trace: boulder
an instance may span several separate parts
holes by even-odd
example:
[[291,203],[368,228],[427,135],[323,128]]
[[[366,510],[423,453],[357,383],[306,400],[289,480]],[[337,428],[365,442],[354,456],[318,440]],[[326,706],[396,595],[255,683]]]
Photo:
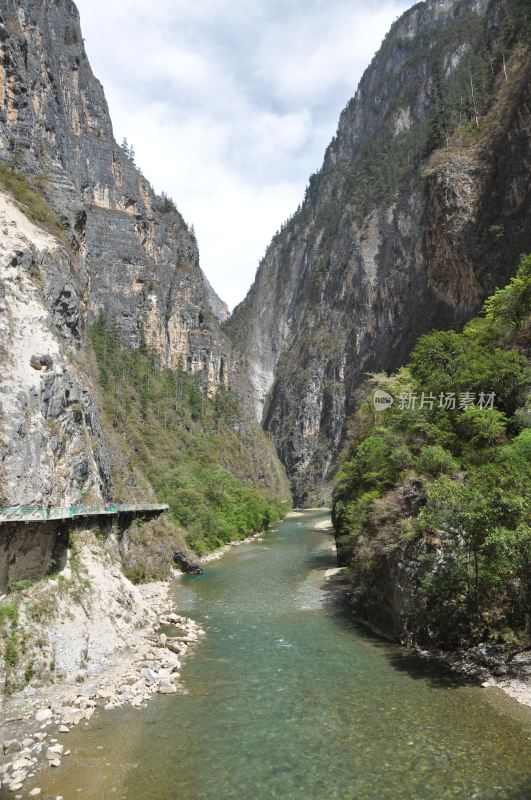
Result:
[[21,744],[18,740],[14,739],[3,743],[3,750],[4,754],[8,755],[13,754],[20,751],[22,748]]
[[158,686],[158,692],[161,694],[167,694],[176,693],[177,690],[175,684],[168,680],[164,679],[159,681]]
[[186,644],[178,640],[170,640],[167,644],[167,648],[172,652],[179,655],[185,652],[187,648]]
[[150,670],[155,670],[157,669],[159,665],[158,661],[152,660],[147,660],[142,662],[141,662],[140,666],[143,668],[152,669]]
[[35,720],[38,722],[43,722],[51,720],[53,716],[53,711],[49,708],[42,708],[37,711],[35,715]]
[[111,698],[114,694],[112,690],[100,688],[97,692],[97,697],[101,699],[107,699]]
[[61,723],[64,725],[77,725],[84,717],[85,712],[82,709],[73,707],[65,707],[61,709]]
[[34,369],[39,370],[45,369],[47,370],[53,368],[53,359],[47,353],[42,355],[32,355],[30,359],[30,364]]
[[203,570],[199,562],[195,559],[191,555],[180,550],[175,550],[173,553],[173,561],[187,574],[201,574]]
[[141,671],[142,675],[146,682],[148,686],[154,683],[157,677],[155,672],[149,668],[143,668]]
[[94,687],[87,686],[89,687],[83,687],[78,690],[78,697],[90,699],[95,697],[97,693],[97,689]]
[[26,768],[32,765],[32,759],[26,756],[21,756],[13,761],[12,766],[13,771],[16,772],[19,770]]

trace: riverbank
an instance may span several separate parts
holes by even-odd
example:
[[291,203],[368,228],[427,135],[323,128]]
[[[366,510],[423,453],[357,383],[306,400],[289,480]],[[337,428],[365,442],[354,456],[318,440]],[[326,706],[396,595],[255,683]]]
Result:
[[218,560],[234,548],[243,545],[252,543],[254,541],[262,541],[267,532],[268,531],[262,531],[241,540],[235,540],[208,554],[199,558],[199,563],[204,564]]
[[[181,664],[189,650],[203,635],[203,629],[192,620],[180,615],[171,596],[169,580],[135,586],[122,574],[118,546],[113,536],[102,542],[91,530],[78,534],[75,550],[70,553],[66,567],[57,577],[39,582],[18,595],[8,607],[12,618],[9,633],[16,670],[4,667],[3,682],[14,684],[15,690],[3,695],[0,710],[0,782],[14,794],[44,766],[59,767],[70,752],[64,737],[73,728],[88,723],[97,708],[114,709],[127,704],[140,709],[153,695],[178,693]],[[19,690],[20,681],[29,685]]]
[[[173,694],[184,690],[179,681],[181,666],[191,649],[204,634],[204,629],[193,620],[180,614],[171,596],[171,584],[184,574],[174,569],[169,580],[132,585],[121,573],[111,541],[107,543],[113,556],[108,564],[97,556],[101,547],[88,532],[87,538],[78,555],[83,574],[90,577],[91,593],[95,598],[107,598],[110,604],[106,611],[96,602],[97,632],[86,630],[86,620],[82,620],[70,609],[58,626],[50,621],[48,633],[54,641],[54,653],[65,657],[59,663],[58,682],[24,689],[2,699],[0,710],[0,785],[18,793],[25,783],[46,766],[57,768],[70,753],[65,736],[75,727],[87,724],[97,709],[110,710],[126,705],[139,710],[156,694]],[[202,564],[219,559],[234,547],[263,539],[264,531],[231,543],[199,559]],[[80,637],[87,640],[86,658],[82,673],[74,669]],[[113,607],[112,597],[118,595],[128,598],[128,617]],[[46,582],[46,590],[53,593],[57,588],[53,580]],[[106,624],[114,612],[112,631]],[[71,569],[67,566],[64,578],[71,579]],[[60,609],[56,609],[57,619],[61,617]]]
[[[474,647],[452,652],[435,649],[427,649],[399,642],[403,647],[408,647],[425,661],[434,663],[451,672],[469,679],[486,688],[493,688],[501,691],[519,703],[531,708],[531,649],[518,653],[487,643],[481,643]],[[355,620],[373,634],[384,640],[397,642],[369,621],[364,619],[354,617]],[[313,528],[335,534],[334,529],[329,518],[315,524]],[[339,579],[335,584],[338,591],[350,591],[343,580]],[[340,576],[344,568],[339,568],[336,575]],[[329,569],[330,578],[335,571]]]
[[531,650],[516,653],[510,653],[496,646],[483,643],[459,652],[448,652],[437,650],[425,650],[417,647],[414,651],[424,659],[440,665],[450,671],[468,678],[480,684],[483,688],[498,689],[519,703],[531,708]]

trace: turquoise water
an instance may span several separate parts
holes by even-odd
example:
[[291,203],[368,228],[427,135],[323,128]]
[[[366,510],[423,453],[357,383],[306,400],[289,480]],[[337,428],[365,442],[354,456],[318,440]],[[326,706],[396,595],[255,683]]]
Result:
[[221,560],[209,563],[204,575],[184,578],[175,588],[179,609],[203,623],[208,634],[182,672],[187,695],[157,697],[146,709],[99,713],[87,728],[62,738],[73,751],[58,770],[38,777],[45,797],[144,800],[328,800],[335,798],[357,800],[475,798],[498,800],[531,798],[531,725],[529,712],[495,692],[467,685],[419,665],[398,648],[374,639],[353,626],[341,604],[327,590],[323,570],[334,566],[331,536],[313,527],[326,518],[325,512],[306,512],[289,518],[263,541],[235,548]]

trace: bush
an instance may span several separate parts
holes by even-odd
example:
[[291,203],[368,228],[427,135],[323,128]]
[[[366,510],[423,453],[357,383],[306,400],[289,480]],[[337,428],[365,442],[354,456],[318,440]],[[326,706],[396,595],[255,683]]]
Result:
[[439,445],[432,445],[423,448],[417,460],[417,467],[420,472],[433,476],[438,476],[444,473],[449,474],[455,472],[459,469],[459,465],[450,452]]
[[34,581],[30,580],[20,580],[14,582],[10,584],[9,589],[12,592],[21,592],[25,591],[30,588],[34,585]]
[[462,434],[463,438],[473,447],[480,448],[504,443],[507,423],[507,418],[505,414],[494,409],[475,407],[469,407],[460,414],[457,425]]
[[526,428],[513,440],[511,444],[504,449],[504,456],[512,458],[516,458],[531,464],[531,428]]

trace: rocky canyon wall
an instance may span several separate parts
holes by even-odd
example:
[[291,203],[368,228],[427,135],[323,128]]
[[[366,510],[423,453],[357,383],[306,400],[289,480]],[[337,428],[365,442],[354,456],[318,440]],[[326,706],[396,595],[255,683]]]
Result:
[[[77,7],[69,0],[1,0],[0,9],[0,355],[2,370],[0,393],[0,505],[48,505],[98,501],[112,496],[112,445],[98,413],[97,377],[87,340],[87,331],[103,311],[125,348],[153,351],[160,367],[183,368],[209,396],[230,385],[247,395],[245,373],[232,374],[233,346],[220,327],[229,312],[201,272],[196,238],[169,197],[157,195],[125,149],[116,143],[103,88],[93,74],[84,47]],[[282,475],[273,449],[257,427],[242,422],[249,448],[262,451],[256,460],[269,474]],[[249,481],[261,480],[255,475],[247,475]]]
[[357,389],[369,373],[394,369],[404,361],[419,335],[432,329],[459,326],[476,311],[487,294],[515,271],[520,253],[531,250],[530,170],[531,166],[531,63],[528,45],[518,39],[512,14],[524,13],[522,4],[483,0],[430,0],[413,5],[394,25],[340,117],[337,133],[327,150],[321,171],[311,177],[303,204],[272,241],[260,265],[251,290],[228,324],[228,332],[244,355],[252,389],[250,404],[272,437],[290,478],[296,504],[328,501],[330,480],[344,437],[346,420],[356,406]]

